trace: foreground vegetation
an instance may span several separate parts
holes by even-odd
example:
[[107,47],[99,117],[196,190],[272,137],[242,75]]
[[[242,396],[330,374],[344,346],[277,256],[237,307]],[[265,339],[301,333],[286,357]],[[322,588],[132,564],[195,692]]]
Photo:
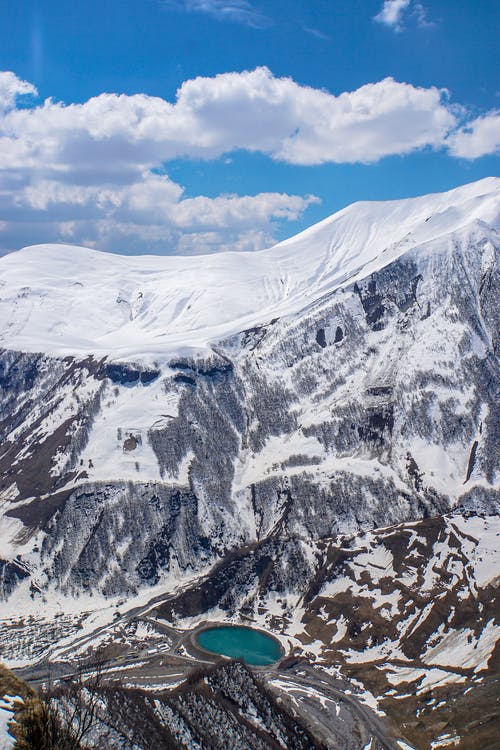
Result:
[[[82,691],[82,685],[77,683],[68,684],[49,694],[39,694],[0,663],[0,696],[18,696],[22,699],[14,704],[14,717],[9,726],[9,732],[15,739],[15,750],[87,750],[83,740],[93,724],[95,708],[95,698],[87,705],[75,700],[77,693]],[[64,703],[69,710],[62,712],[56,707]],[[89,693],[92,699],[92,688]]]

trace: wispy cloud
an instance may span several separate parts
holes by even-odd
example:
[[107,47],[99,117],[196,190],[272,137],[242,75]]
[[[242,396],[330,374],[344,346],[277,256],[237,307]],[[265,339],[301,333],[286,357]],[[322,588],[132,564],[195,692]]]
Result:
[[427,10],[423,4],[419,2],[414,2],[412,14],[416,21],[417,25],[421,28],[430,28],[435,26],[435,23],[433,21],[429,20]]
[[397,32],[403,31],[405,27],[405,21],[411,18],[415,24],[421,28],[430,27],[434,25],[428,18],[427,11],[424,5],[417,0],[384,0],[382,7],[378,14],[374,18],[375,21],[383,24]]
[[327,34],[315,28],[306,26],[303,26],[303,30],[310,35],[322,40],[326,41],[330,41],[331,37]]
[[163,6],[188,12],[204,13],[222,21],[226,21],[238,23],[254,28],[263,28],[270,25],[271,20],[246,0],[160,0]]

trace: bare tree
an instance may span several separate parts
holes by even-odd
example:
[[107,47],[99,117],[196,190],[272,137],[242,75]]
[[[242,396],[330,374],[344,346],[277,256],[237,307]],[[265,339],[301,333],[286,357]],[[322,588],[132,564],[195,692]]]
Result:
[[101,653],[91,663],[80,661],[72,675],[48,685],[47,689],[41,695],[44,706],[40,719],[46,739],[44,744],[32,746],[40,750],[84,750],[86,739],[98,721],[97,712],[102,702],[103,671],[105,661]]

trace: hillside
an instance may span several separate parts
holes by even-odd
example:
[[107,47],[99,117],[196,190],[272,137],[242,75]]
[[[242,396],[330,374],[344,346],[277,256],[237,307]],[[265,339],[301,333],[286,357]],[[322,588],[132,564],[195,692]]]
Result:
[[[27,670],[74,655],[102,637],[121,650],[121,634],[139,620],[146,643],[166,627],[180,634],[206,620],[256,623],[279,633],[285,648],[324,669],[339,669],[360,691],[371,691],[394,721],[409,682],[418,681],[428,698],[423,670],[435,663],[464,691],[460,677],[477,678],[478,711],[484,710],[487,680],[495,678],[496,594],[498,569],[498,272],[500,180],[491,178],[442,194],[385,203],[356,203],[294,238],[259,253],[224,253],[194,258],[121,256],[66,246],[35,246],[0,258],[0,519],[1,659]],[[423,698],[403,705],[420,722]],[[169,658],[191,659],[175,646]],[[430,690],[451,689],[445,678]],[[418,732],[404,730],[418,748]]]

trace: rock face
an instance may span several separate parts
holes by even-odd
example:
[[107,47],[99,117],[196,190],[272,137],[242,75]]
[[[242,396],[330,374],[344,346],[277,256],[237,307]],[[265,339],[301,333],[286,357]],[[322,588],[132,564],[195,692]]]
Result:
[[[14,285],[16,253],[1,260],[7,280],[0,289],[0,306],[10,300],[11,318],[0,330],[0,490],[2,502],[2,555],[9,566],[18,555],[21,568],[3,567],[3,597],[9,597],[27,572],[39,591],[54,586],[64,593],[99,592],[105,596],[133,593],[148,585],[191,577],[241,549],[285,545],[296,566],[293,580],[287,582],[285,563],[280,586],[301,589],[309,584],[318,542],[336,535],[440,515],[459,504],[494,511],[498,432],[495,392],[498,382],[498,297],[497,250],[498,181],[492,180],[439,196],[398,203],[397,214],[391,204],[351,207],[301,238],[260,254],[267,263],[273,252],[293,269],[308,247],[312,258],[325,256],[311,277],[294,275],[293,293],[275,292],[278,276],[269,279],[272,290],[259,323],[260,298],[255,301],[251,328],[220,323],[220,336],[198,337],[202,344],[172,345],[141,356],[139,344],[125,359],[110,347],[106,357],[100,344],[85,356],[73,338],[54,344],[58,334],[47,324],[39,353],[37,339],[29,336],[32,304],[51,311],[64,280],[46,281],[44,288]],[[146,293],[121,322],[117,337],[141,322],[147,336],[152,337]],[[81,332],[95,324],[93,309],[79,308]],[[390,223],[396,215],[402,217],[399,234]],[[57,273],[57,247],[49,253]],[[340,274],[344,256],[350,277]],[[391,243],[383,244],[385,224]],[[92,286],[82,270],[82,285]],[[88,251],[94,264],[99,253]],[[31,249],[26,257],[36,265]]]

